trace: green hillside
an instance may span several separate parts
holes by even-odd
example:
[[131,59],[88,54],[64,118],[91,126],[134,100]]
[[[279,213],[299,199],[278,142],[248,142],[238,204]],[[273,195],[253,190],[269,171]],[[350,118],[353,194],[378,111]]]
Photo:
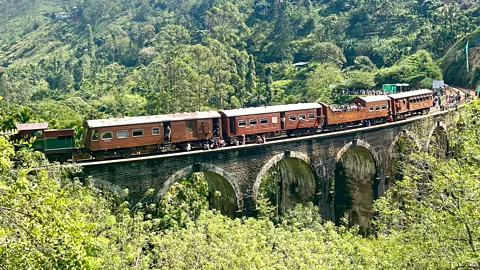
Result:
[[[21,110],[30,111],[29,121],[54,120],[54,126],[77,126],[84,118],[114,117],[126,115],[140,115],[309,101],[333,101],[338,90],[348,88],[374,88],[385,82],[407,82],[416,87],[429,86],[431,81],[442,77],[435,63],[455,44],[466,35],[478,29],[480,8],[475,0],[449,3],[435,0],[402,0],[398,1],[376,0],[234,0],[153,0],[125,1],[103,0],[49,0],[23,1],[3,0],[0,7],[0,90],[2,113],[0,121],[5,129],[20,118],[11,118]],[[294,66],[300,62],[308,62],[308,65]]]
[[[480,29],[477,30],[468,35],[452,47],[441,61],[440,65],[444,73],[444,77],[446,82],[451,84],[470,88],[474,88],[480,84],[480,42],[476,43],[480,38]],[[467,73],[466,52],[466,46],[468,40],[469,46],[469,53],[468,57],[469,61],[469,69]]]

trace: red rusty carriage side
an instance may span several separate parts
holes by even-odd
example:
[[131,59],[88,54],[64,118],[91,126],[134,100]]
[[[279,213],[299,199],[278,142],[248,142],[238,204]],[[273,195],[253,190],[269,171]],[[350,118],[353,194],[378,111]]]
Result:
[[325,127],[331,128],[342,127],[346,127],[350,125],[360,124],[364,120],[369,120],[374,122],[372,123],[379,123],[384,122],[388,119],[389,111],[389,103],[390,99],[386,96],[368,96],[364,97],[358,97],[352,100],[350,105],[350,109],[344,111],[340,109],[335,110],[333,106],[322,103],[323,107],[323,113],[325,116]]
[[424,113],[427,113],[433,105],[433,91],[425,89],[420,89],[422,90],[417,90],[399,93],[388,95],[390,99],[390,105],[394,119],[403,119],[408,115]]
[[226,110],[218,112],[222,115],[223,135],[231,144],[241,139],[242,135],[254,140],[256,136],[263,135],[271,137],[280,135],[283,129],[288,134],[293,134],[308,130],[316,130],[321,124],[321,105],[317,103],[303,103],[299,104],[282,105]]
[[[93,155],[101,158],[107,156],[113,156],[117,155],[126,156],[142,151],[151,152],[157,150],[166,144],[172,144],[175,146],[182,147],[188,143],[198,143],[204,140],[211,139],[214,134],[214,127],[219,126],[218,132],[220,135],[221,129],[219,121],[221,116],[216,112],[210,111],[208,112],[182,113],[163,115],[158,115],[135,117],[129,117],[109,119],[89,120],[84,123],[85,131],[84,145]],[[167,126],[171,129],[170,140],[166,140]]]

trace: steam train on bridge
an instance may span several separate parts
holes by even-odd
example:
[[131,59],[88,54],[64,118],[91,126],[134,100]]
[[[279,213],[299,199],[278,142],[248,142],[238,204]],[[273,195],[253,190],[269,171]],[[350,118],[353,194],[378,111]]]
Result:
[[200,148],[209,141],[222,137],[228,145],[236,145],[244,141],[248,143],[255,142],[260,135],[269,138],[283,136],[295,136],[313,134],[326,130],[331,131],[341,130],[360,125],[372,125],[404,119],[413,115],[428,113],[433,104],[433,92],[429,90],[416,90],[388,95],[358,97],[353,99],[349,105],[330,105],[323,103],[305,103],[215,111],[184,113],[91,120],[84,122],[83,148],[76,148],[74,141],[75,129],[48,130],[48,123],[17,124],[17,133],[14,140],[36,138],[33,144],[34,149],[44,152],[49,159],[64,161],[70,160],[91,159],[101,160],[114,157],[129,157],[134,155]]

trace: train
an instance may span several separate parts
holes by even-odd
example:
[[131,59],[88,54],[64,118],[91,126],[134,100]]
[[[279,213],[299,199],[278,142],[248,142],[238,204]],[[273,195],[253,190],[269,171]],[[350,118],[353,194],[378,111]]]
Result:
[[75,147],[75,129],[48,129],[48,123],[39,123],[17,124],[18,133],[14,135],[14,140],[28,140],[34,137],[33,149],[44,152],[49,159],[58,161],[101,160],[108,158],[125,158],[137,155],[196,149],[200,149],[211,142],[220,139],[228,146],[257,142],[259,137],[267,138],[301,136],[327,131],[331,132],[361,125],[374,125],[401,120],[411,116],[428,113],[433,105],[433,91],[424,89],[386,95],[357,97],[345,105],[331,105],[324,103],[304,103],[214,111],[196,112],[90,120],[84,121],[83,143],[82,147]]

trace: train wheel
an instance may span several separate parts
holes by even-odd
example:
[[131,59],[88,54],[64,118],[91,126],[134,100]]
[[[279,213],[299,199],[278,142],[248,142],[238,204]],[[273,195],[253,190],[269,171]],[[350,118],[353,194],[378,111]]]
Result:
[[122,158],[127,158],[131,156],[132,154],[132,150],[128,149],[123,151],[122,151],[120,155],[121,155]]
[[93,157],[97,160],[101,161],[105,159],[106,157],[106,153],[97,153],[93,154]]

